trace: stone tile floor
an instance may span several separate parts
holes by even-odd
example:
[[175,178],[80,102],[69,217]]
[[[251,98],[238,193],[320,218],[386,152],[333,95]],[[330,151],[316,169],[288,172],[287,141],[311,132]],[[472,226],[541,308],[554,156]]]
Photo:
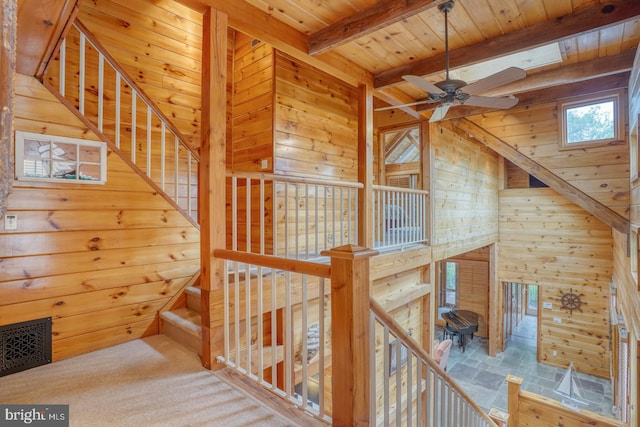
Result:
[[[507,388],[506,377],[509,373],[524,379],[522,389],[557,400],[563,399],[553,391],[566,370],[542,364],[536,361],[536,332],[537,324],[535,316],[526,316],[514,333],[506,350],[495,357],[490,357],[487,353],[487,339],[476,337],[468,343],[464,352],[456,345],[452,346],[447,368],[449,374],[477,403],[486,413],[493,407],[506,411],[507,407]],[[610,381],[578,373],[588,406],[583,408],[606,416],[615,417],[612,411],[612,389]],[[439,330],[437,337],[441,338],[442,334]]]

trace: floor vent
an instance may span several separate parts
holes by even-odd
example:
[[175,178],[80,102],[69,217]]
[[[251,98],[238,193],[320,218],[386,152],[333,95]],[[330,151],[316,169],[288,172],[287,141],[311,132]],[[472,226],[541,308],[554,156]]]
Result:
[[51,318],[49,317],[4,326],[0,326],[0,377],[45,364],[51,363],[52,353],[52,325]]

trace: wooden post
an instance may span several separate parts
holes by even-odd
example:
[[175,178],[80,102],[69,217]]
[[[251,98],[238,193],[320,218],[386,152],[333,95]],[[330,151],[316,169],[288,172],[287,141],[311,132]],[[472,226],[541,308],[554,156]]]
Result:
[[369,273],[370,257],[378,253],[360,246],[347,245],[322,252],[322,255],[331,256],[331,273],[332,359],[332,391],[333,407],[332,414],[334,426],[368,426],[371,405],[373,404],[370,391],[370,338],[371,340],[369,305],[370,296]]
[[[372,247],[373,243],[371,209],[372,204],[373,160],[373,91],[372,87],[365,85],[360,85],[358,89],[358,181],[362,183],[364,187],[359,190],[358,199],[358,210],[359,214],[358,229],[358,244],[365,247]],[[379,160],[384,163],[383,159]]]
[[508,383],[508,409],[509,419],[508,423],[509,427],[519,427],[519,398],[521,386],[523,379],[512,375],[508,375],[506,379]]
[[213,258],[213,249],[226,247],[225,229],[225,166],[226,144],[226,112],[227,56],[227,15],[210,8],[204,13],[203,56],[203,64],[202,89],[203,96],[202,115],[202,138],[199,175],[199,218],[201,238],[201,305],[202,327],[202,361],[204,366],[210,369],[222,368],[222,364],[217,364],[215,359],[223,350],[222,310],[214,310],[214,303],[223,299],[224,260]]

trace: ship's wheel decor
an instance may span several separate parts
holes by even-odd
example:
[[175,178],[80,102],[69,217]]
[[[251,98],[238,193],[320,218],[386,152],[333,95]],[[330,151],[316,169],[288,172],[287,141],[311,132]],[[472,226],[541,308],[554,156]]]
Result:
[[560,297],[561,305],[561,309],[568,309],[571,316],[573,310],[578,310],[582,311],[580,306],[587,303],[581,301],[580,297],[585,295],[583,294],[579,294],[574,293],[572,289],[567,293],[563,293],[561,290],[562,296]]

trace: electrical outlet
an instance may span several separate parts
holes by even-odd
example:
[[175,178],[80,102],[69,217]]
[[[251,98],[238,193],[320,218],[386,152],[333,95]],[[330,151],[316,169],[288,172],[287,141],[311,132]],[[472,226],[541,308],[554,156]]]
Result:
[[263,169],[263,170],[268,168],[268,160],[266,159],[262,159],[261,162],[261,169]]
[[559,317],[554,317],[553,320],[553,322],[558,323],[562,323],[562,319]]
[[18,226],[17,221],[17,215],[15,214],[5,214],[4,219],[4,227],[5,231],[12,230],[17,230]]
[[552,353],[552,354],[554,357],[557,356],[557,350],[553,350]]

